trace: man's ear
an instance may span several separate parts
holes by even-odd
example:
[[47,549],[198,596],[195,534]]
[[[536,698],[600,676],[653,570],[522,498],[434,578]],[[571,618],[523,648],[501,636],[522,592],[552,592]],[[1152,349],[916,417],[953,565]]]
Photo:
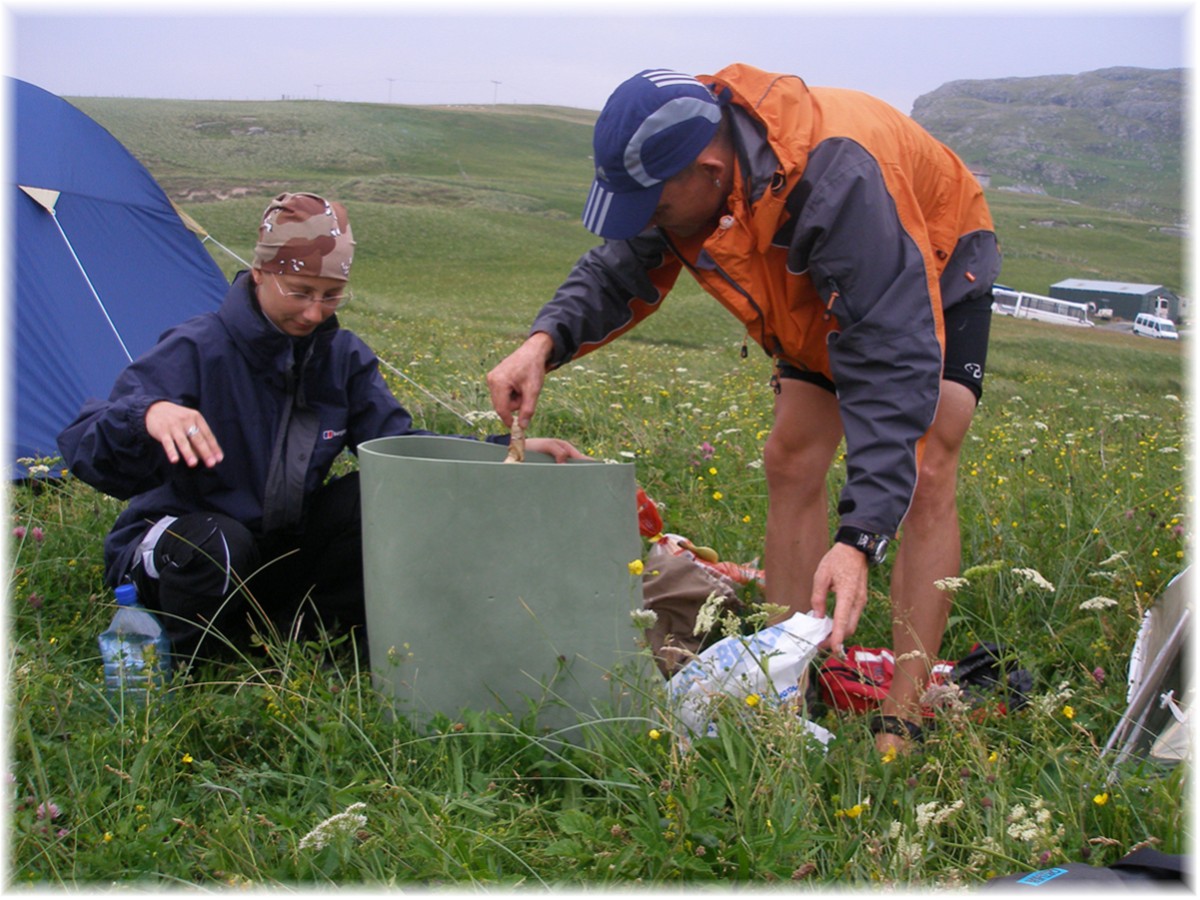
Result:
[[706,177],[713,181],[726,185],[732,184],[733,169],[732,164],[732,154],[721,153],[721,148],[714,143],[705,148],[701,153],[696,162]]

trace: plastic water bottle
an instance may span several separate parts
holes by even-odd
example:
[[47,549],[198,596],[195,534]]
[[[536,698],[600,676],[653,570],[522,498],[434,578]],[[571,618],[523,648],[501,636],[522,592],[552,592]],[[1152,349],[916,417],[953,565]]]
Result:
[[121,584],[115,592],[118,607],[108,628],[98,638],[104,669],[106,686],[116,709],[149,703],[152,695],[163,692],[170,668],[170,643],[161,625],[153,614],[138,603],[137,588],[132,584]]

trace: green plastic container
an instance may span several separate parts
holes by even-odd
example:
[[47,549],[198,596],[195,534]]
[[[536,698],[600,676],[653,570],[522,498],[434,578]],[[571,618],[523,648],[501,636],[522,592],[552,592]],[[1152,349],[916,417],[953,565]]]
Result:
[[511,712],[518,721],[535,710],[539,728],[566,728],[609,712],[627,676],[612,678],[613,672],[638,670],[641,657],[629,611],[641,606],[641,579],[629,572],[629,562],[641,558],[634,466],[588,460],[557,464],[543,454],[528,452],[523,463],[505,463],[506,448],[482,442],[437,436],[404,436],[371,440],[359,446],[363,501],[364,563],[368,644],[376,686],[396,699],[398,707],[421,720],[440,713],[452,718],[464,710]]

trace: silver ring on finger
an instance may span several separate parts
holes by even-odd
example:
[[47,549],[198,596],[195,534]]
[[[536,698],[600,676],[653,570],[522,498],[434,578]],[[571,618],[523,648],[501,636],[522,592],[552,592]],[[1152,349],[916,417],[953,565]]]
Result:
[[185,432],[186,436],[190,438],[198,434],[200,431],[199,427],[195,425],[191,425]]

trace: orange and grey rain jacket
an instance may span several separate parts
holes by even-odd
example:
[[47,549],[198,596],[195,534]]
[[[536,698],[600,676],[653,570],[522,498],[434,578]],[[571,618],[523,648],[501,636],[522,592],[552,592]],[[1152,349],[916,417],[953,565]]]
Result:
[[959,158],[910,119],[883,102],[854,91],[808,87],[796,76],[772,74],[739,64],[700,79],[730,111],[738,169],[727,212],[714,232],[685,241],[655,227],[628,241],[608,241],[586,253],[534,321],[531,332],[544,331],[554,340],[551,369],[609,342],[657,310],[683,268],[742,323],[767,354],[800,369],[823,373],[835,383],[847,446],[847,479],[837,508],[843,524],[893,536],[909,506],[916,483],[919,442],[932,423],[939,396],[944,342],[943,311],[965,300],[986,296],[999,273],[1000,254],[981,186]]

